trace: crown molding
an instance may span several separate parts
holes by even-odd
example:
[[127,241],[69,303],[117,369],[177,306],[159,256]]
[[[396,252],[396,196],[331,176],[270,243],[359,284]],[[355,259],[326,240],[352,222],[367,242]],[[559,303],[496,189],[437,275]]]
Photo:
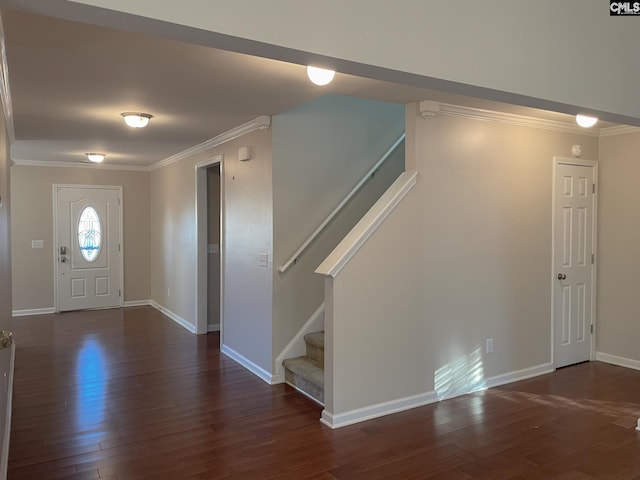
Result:
[[255,119],[208,140],[198,145],[192,147],[153,164],[149,166],[138,166],[83,162],[81,163],[71,162],[41,161],[12,159],[12,165],[19,166],[42,167],[75,168],[86,168],[107,170],[138,171],[150,172],[192,156],[217,146],[251,132],[258,130],[265,132],[269,130],[271,123],[271,118],[268,116],[260,116]]
[[640,131],[640,127],[624,125],[617,126],[605,128],[600,129],[599,137],[606,137],[626,134],[639,133]]
[[4,114],[9,143],[13,144],[15,140],[15,133],[13,119],[13,110],[9,83],[9,79],[7,58],[4,31],[2,25],[2,19],[0,15],[0,100]]
[[259,130],[265,132],[269,130],[271,123],[271,118],[268,116],[260,116],[255,119],[221,134],[206,141],[162,160],[151,165],[148,169],[152,171],[159,169],[215,147],[249,133]]
[[14,166],[45,167],[66,168],[86,168],[102,170],[138,171],[149,171],[149,167],[141,166],[122,165],[112,164],[103,164],[84,162],[79,163],[73,162],[45,161],[22,160],[18,159],[12,159],[13,165]]
[[419,112],[421,116],[427,120],[437,115],[446,115],[500,123],[555,131],[597,137],[601,134],[598,129],[585,129],[577,125],[573,125],[562,122],[531,117],[508,113],[443,103],[438,103],[438,108],[434,108],[434,102],[430,101],[425,101],[419,103]]

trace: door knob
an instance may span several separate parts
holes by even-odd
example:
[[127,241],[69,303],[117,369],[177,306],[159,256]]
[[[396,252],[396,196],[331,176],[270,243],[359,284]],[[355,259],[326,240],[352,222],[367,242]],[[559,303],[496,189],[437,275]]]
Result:
[[560,280],[564,280],[566,279],[566,275],[562,273],[559,273],[557,277],[559,281]]

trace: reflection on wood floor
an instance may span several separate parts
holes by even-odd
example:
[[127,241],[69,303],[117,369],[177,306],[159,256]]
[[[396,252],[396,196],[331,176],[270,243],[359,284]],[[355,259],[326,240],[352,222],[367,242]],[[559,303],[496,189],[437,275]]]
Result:
[[236,479],[640,479],[640,433],[634,428],[640,413],[640,372],[595,362],[577,365],[531,380],[454,399],[332,431],[318,422],[322,409],[283,384],[271,387],[219,352],[219,335],[194,336],[150,307],[133,308],[15,318],[13,328],[17,346],[9,479],[139,480]]

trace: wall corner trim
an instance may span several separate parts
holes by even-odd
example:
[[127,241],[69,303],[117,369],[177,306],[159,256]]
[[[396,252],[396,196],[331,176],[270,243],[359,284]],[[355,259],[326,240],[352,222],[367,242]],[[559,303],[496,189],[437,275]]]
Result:
[[147,168],[151,171],[156,170],[215,147],[244,135],[258,130],[263,132],[267,132],[271,125],[271,117],[264,115],[256,118],[246,123],[229,130],[219,135],[155,163]]
[[222,345],[220,349],[222,353],[236,362],[264,381],[269,384],[281,383],[283,382],[274,382],[274,376],[269,372],[226,345]]
[[196,334],[195,326],[181,317],[165,307],[152,300],[151,299],[150,304],[153,308],[158,310],[165,315],[192,333]]
[[640,370],[640,360],[637,360],[619,356],[596,351],[596,360],[598,361],[632,369]]

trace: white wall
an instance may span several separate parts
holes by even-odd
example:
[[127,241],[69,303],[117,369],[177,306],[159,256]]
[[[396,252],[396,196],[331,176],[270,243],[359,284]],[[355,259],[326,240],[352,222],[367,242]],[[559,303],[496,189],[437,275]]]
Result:
[[382,156],[404,131],[404,106],[337,95],[327,95],[273,117],[273,218],[274,232],[273,307],[274,336],[273,341],[274,358],[278,355],[324,300],[323,279],[313,271],[404,169],[403,149],[399,150],[347,206],[288,271],[282,274],[278,270],[307,238]]
[[[597,138],[475,120],[441,116],[429,121],[415,118],[415,105],[408,106],[408,127],[415,139],[415,164],[420,176],[415,187],[335,279],[330,296],[333,311],[327,315],[333,351],[333,383],[325,393],[327,412],[337,416],[376,404],[409,398],[426,399],[435,391],[446,397],[455,392],[445,390],[445,378],[457,393],[473,386],[466,375],[475,366],[484,382],[523,370],[532,372],[551,367],[550,291],[551,283],[551,191],[553,155],[568,156],[573,144],[582,144],[585,158],[598,160]],[[494,353],[484,354],[485,339],[494,338]]]
[[[13,212],[12,225],[13,290],[13,310],[49,309],[54,307],[53,222],[53,184],[123,185],[124,291],[124,301],[144,301],[150,298],[149,214],[149,173],[145,172],[68,167],[64,168],[25,166],[14,165],[11,170]],[[31,249],[31,240],[44,240],[45,249]]]
[[640,348],[638,344],[640,337],[640,297],[637,290],[640,283],[640,253],[638,249],[640,242],[640,230],[638,218],[638,206],[640,202],[640,133],[601,138],[599,157],[599,223],[598,246],[597,351],[618,358],[610,359],[640,368]]
[[[640,31],[632,18],[610,18],[606,2],[599,0],[540,0],[533,2],[498,0],[487,2],[465,0],[454,3],[411,0],[394,3],[383,0],[330,0],[314,3],[279,0],[263,3],[247,0],[218,0],[213,4],[205,0],[189,0],[178,3],[149,0],[95,0],[55,1],[21,0],[16,6],[40,12],[157,34],[232,50],[304,64],[314,60],[337,67],[342,72],[407,83],[485,98],[573,113],[580,107],[602,112],[600,117],[640,126],[640,103],[636,79],[640,77],[640,64],[633,61],[636,46],[640,41]],[[86,8],[89,4],[113,10],[109,12]],[[144,21],[145,17],[169,23]],[[126,16],[115,12],[126,12],[140,17]]]

